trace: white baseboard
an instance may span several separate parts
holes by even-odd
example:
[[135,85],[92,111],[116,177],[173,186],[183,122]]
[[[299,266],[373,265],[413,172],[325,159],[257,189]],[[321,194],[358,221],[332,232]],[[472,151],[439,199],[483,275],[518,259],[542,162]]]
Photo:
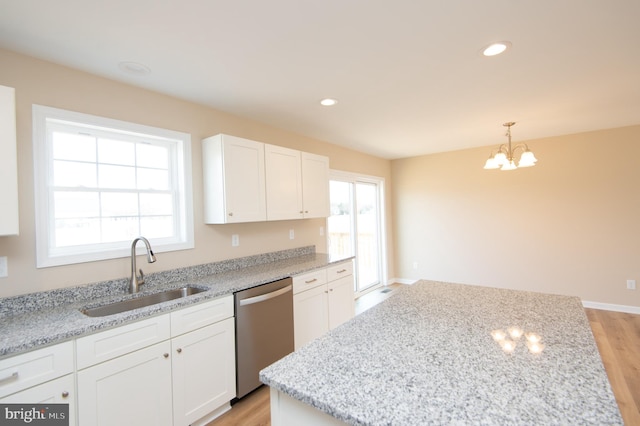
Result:
[[398,283],[402,284],[406,284],[410,285],[415,283],[420,280],[413,279],[393,278],[387,280],[387,284]]
[[602,310],[621,312],[635,314],[640,314],[640,307],[624,305],[609,304],[605,303],[586,301],[583,300],[582,303],[585,308],[597,309]]
[[[640,314],[640,307],[625,305],[610,304],[606,303],[588,301],[582,300],[583,307],[587,308],[603,310],[611,311],[628,313],[633,314]],[[415,279],[396,278],[392,278],[387,281],[387,284],[395,283],[406,284],[410,285],[420,281]]]

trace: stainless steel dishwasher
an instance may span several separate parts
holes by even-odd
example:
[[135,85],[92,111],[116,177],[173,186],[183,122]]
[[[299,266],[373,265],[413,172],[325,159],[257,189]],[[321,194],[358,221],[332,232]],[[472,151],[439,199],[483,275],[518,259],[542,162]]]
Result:
[[235,293],[236,335],[236,380],[237,398],[241,398],[261,385],[258,375],[260,370],[294,351],[293,304],[292,279],[287,278]]

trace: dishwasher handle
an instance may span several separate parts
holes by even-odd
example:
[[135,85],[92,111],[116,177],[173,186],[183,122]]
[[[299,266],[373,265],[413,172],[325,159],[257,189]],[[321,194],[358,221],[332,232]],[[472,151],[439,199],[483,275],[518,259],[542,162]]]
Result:
[[258,303],[277,297],[288,292],[292,290],[292,285],[288,285],[288,286],[272,292],[240,300],[239,303],[241,307],[246,305]]

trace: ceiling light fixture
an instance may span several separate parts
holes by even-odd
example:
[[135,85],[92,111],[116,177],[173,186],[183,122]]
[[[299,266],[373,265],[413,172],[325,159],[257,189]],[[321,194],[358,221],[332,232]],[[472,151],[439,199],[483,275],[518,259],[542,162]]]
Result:
[[[517,123],[514,122],[507,122],[502,125],[508,128],[506,135],[508,138],[508,145],[503,144],[499,146],[496,153],[492,152],[483,169],[490,169],[513,170],[519,167],[529,167],[534,166],[537,160],[533,153],[529,149],[525,143],[521,143],[512,148],[511,137],[511,127]],[[514,161],[514,155],[516,150],[519,149],[523,151],[517,166]]]
[[320,104],[323,106],[332,106],[336,105],[338,101],[334,99],[330,98],[325,98],[320,101]]
[[495,56],[500,54],[504,52],[511,47],[511,43],[507,41],[500,41],[502,42],[497,42],[490,45],[482,49],[482,54],[485,56]]

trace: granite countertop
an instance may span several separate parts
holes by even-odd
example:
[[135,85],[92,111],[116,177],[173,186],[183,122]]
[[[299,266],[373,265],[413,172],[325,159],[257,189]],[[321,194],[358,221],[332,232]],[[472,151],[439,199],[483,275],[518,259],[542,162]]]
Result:
[[[128,295],[128,279],[124,279],[0,299],[0,320],[2,324],[0,338],[0,359],[113,327],[125,324],[207,300],[231,294],[235,292],[326,266],[347,259],[332,259],[326,254],[316,253],[313,246],[271,253],[146,275],[146,282],[136,296]],[[99,306],[182,286],[194,286],[208,290],[191,296],[104,317],[88,317],[81,313],[80,309]]]
[[[429,281],[421,281],[411,286],[399,289],[390,298],[263,370],[260,375],[262,381],[271,387],[349,424],[355,425],[528,424],[564,424],[623,425],[622,420],[587,319],[579,298]],[[518,339],[510,339],[510,327],[516,327],[523,333],[533,333],[540,337],[542,352],[531,353],[524,334]],[[497,339],[500,330],[507,335],[507,339]],[[506,341],[514,342],[515,348],[510,352]]]

